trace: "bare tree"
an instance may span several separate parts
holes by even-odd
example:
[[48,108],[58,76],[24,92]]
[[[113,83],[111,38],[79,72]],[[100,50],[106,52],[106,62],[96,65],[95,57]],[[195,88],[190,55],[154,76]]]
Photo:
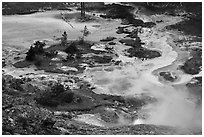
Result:
[[87,37],[90,33],[90,32],[86,26],[86,24],[84,28],[81,32],[82,33],[82,37],[80,37],[82,43],[83,42],[84,42],[85,37]]
[[61,45],[65,46],[67,42],[67,34],[65,30],[64,33],[62,35],[61,41]]

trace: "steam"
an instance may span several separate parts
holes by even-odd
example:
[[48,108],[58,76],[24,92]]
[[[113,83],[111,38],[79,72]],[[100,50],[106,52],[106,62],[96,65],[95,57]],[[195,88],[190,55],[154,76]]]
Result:
[[147,111],[147,113],[149,116],[145,121],[145,123],[149,124],[164,125],[175,126],[183,128],[201,128],[202,126],[202,109],[197,107],[196,102],[192,102],[194,101],[188,99],[189,95],[188,91],[177,90],[172,87],[168,86],[166,86],[154,92],[153,90],[149,91],[155,95],[159,99],[157,103],[146,105],[143,109]]
[[[136,71],[134,65],[128,65],[123,68],[119,70],[115,69],[111,72],[101,71],[91,71],[92,77],[93,82],[96,87],[97,88],[93,91],[99,94],[104,93],[102,94],[106,94],[135,97],[134,96],[140,97],[140,95],[145,95],[156,98],[158,100],[154,103],[151,103],[143,107],[139,113],[139,117],[133,121],[133,124],[147,124],[164,125],[177,127],[184,128],[202,128],[202,109],[196,103],[196,98],[188,99],[193,97],[188,91],[188,90],[184,85],[176,88],[172,85],[156,84],[159,82],[151,82],[148,78],[149,75],[153,75],[151,73],[147,73],[144,71]],[[139,67],[139,64],[136,65]]]

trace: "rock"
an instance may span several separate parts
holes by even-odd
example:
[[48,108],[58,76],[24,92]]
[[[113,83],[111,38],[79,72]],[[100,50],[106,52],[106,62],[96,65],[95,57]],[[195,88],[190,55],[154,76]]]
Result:
[[119,60],[121,61],[117,61],[116,60],[115,65],[118,65],[123,61]]
[[113,42],[110,42],[107,44],[111,45],[115,45],[117,43]]
[[156,23],[162,23],[164,21],[162,20],[157,20]]
[[20,59],[19,55],[18,57],[14,57],[15,60],[19,60]]
[[142,44],[140,39],[139,38],[137,39],[133,40],[135,39],[123,39],[119,40],[119,42],[128,46],[136,47],[141,45]]
[[5,67],[6,65],[5,59],[2,59],[2,67]]
[[120,25],[117,29],[116,33],[119,34],[125,33],[126,34],[131,34],[131,32],[124,29],[127,27],[120,27]]

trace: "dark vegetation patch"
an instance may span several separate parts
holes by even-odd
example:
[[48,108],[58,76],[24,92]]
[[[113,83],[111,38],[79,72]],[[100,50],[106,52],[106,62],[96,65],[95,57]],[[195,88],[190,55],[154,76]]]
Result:
[[185,2],[181,4],[183,5],[182,7],[184,11],[187,11],[185,12],[192,14],[188,17],[185,18],[187,19],[174,25],[169,26],[166,28],[171,29],[176,29],[183,32],[188,35],[199,36],[197,37],[202,37],[202,3],[200,2],[193,2],[195,3],[189,2]]
[[192,48],[190,52],[190,53],[192,57],[185,62],[184,65],[181,66],[181,68],[185,73],[195,75],[193,74],[197,74],[201,71],[202,63],[202,49],[198,48]]
[[140,19],[136,19],[135,16],[130,12],[134,10],[135,9],[131,6],[116,4],[115,3],[113,4],[106,5],[106,8],[105,15],[99,15],[104,18],[118,19],[122,19],[122,24],[125,25],[131,24],[132,25],[138,27],[136,26],[151,27],[155,25],[155,23],[151,22],[147,22],[145,23],[141,20]]
[[68,103],[70,103],[74,101],[74,93],[72,92],[68,89],[65,90],[63,85],[62,85],[58,83],[52,87],[51,90],[52,91],[45,91],[38,97],[36,97],[36,99],[37,103],[42,105],[43,106],[52,107],[56,107],[61,104]]
[[72,90],[68,89],[64,89],[63,85],[59,84],[57,84],[50,89],[52,90],[45,91],[41,94],[36,97],[36,99],[37,103],[45,107],[47,107],[50,109],[58,110],[63,111],[90,111],[95,108],[99,106],[103,106],[110,105],[113,103],[109,101],[104,101],[101,97],[101,96],[96,94],[92,91],[91,90],[88,85],[85,84],[80,87],[80,89]]
[[134,9],[132,6],[127,6],[116,4],[109,4],[105,6],[107,7],[105,8],[109,11],[106,11],[106,15],[101,15],[101,17],[105,18],[120,19],[124,19],[128,18],[127,19],[129,18],[129,20],[133,19],[133,15],[129,12]]
[[199,57],[197,58],[202,57],[202,49],[200,48],[191,48],[190,51],[190,55],[195,58],[196,58]]
[[188,35],[197,36],[201,37],[202,35],[202,18],[196,17],[189,17],[189,19],[185,20],[174,25],[171,25],[166,28],[169,29],[175,29],[179,31],[181,31]]
[[123,107],[131,108],[132,106],[131,111],[135,110],[140,109],[143,105],[151,102],[150,98],[143,99],[139,99],[135,98],[134,99],[128,98],[124,98],[120,96],[115,96],[102,94],[97,94],[92,91],[89,87],[88,84],[83,83],[80,88],[72,91],[69,89],[64,89],[62,85],[58,84],[52,87],[50,91],[45,91],[36,98],[37,103],[43,106],[57,110],[76,111],[88,111],[95,112],[94,109],[99,107],[102,108],[106,106],[112,107],[111,106],[118,108]]
[[202,9],[201,11],[202,6],[201,2],[193,2],[195,3],[189,2],[143,2],[139,3],[132,3],[132,4],[144,7],[148,12],[148,13],[155,14],[164,14],[175,15],[180,11],[185,10],[183,11],[189,12],[194,14],[201,13]]
[[65,9],[63,10],[69,10],[69,9],[65,3],[61,2],[3,2],[2,5],[2,15],[8,15],[21,14],[19,15],[27,14],[31,14],[39,11],[40,10],[51,10],[56,9],[61,10]]
[[181,2],[145,2],[138,4],[142,6],[142,7],[146,7],[144,8],[149,12],[147,13],[154,14],[163,14],[176,15],[176,12],[175,11],[182,8]]
[[202,65],[202,58],[196,57],[198,58],[192,58],[186,61],[182,67],[181,65],[181,68],[185,73],[194,75],[199,73],[201,70],[201,68],[200,68]]
[[70,55],[71,58],[74,54],[81,54],[78,52],[80,52],[76,45],[77,44],[73,42],[73,43],[70,44],[64,51]]

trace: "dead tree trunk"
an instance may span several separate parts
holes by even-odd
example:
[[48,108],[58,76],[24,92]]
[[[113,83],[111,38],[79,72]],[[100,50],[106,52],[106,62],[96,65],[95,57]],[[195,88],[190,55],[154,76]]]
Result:
[[84,19],[85,19],[85,2],[81,2],[81,18]]

